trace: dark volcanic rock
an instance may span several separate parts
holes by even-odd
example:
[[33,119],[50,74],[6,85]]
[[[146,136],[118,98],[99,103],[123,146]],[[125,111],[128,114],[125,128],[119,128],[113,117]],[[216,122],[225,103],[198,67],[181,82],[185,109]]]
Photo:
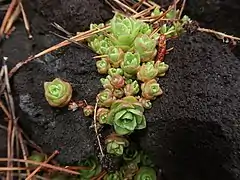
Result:
[[[0,128],[0,140],[1,144],[0,149],[0,158],[6,158],[7,156],[7,129]],[[1,167],[2,166],[7,165],[3,162],[0,162]]]
[[[34,141],[47,153],[51,153],[55,150],[59,150],[60,154],[56,157],[60,163],[69,164],[77,162],[94,152],[95,136],[93,129],[88,129],[93,119],[84,117],[81,110],[73,112],[67,110],[67,108],[59,109],[53,108],[49,106],[44,97],[43,82],[50,81],[57,77],[63,78],[72,84],[74,91],[73,100],[80,100],[86,99],[89,104],[94,103],[95,97],[101,87],[98,74],[95,65],[95,60],[91,59],[95,55],[90,49],[73,46],[60,49],[39,59],[37,59],[20,69],[13,78],[13,90],[15,97],[16,103],[19,107],[20,124],[24,130],[30,137]],[[47,33],[49,31],[47,24],[36,12],[32,11],[31,4],[25,3],[27,13],[30,14],[29,19],[31,26],[34,39],[28,41],[23,24],[16,24],[17,28],[8,40],[4,41],[1,47],[1,55],[9,57],[8,64],[10,68],[20,60],[26,59],[29,55],[37,53],[62,41]],[[84,16],[88,21],[79,22],[79,27],[87,27],[89,22],[97,22],[95,15],[90,17]]]
[[95,23],[99,23],[104,22],[112,17],[111,9],[103,4],[100,0],[90,0],[92,1],[86,0],[53,0],[49,1],[43,0],[37,0],[33,2],[38,11],[39,11],[51,22],[55,22],[62,26],[66,29],[71,32],[75,32],[88,30],[90,23],[94,22]]
[[153,109],[147,112],[148,126],[145,136],[140,137],[140,145],[152,155],[154,160],[164,171],[168,180],[211,180],[215,179],[222,180],[237,180],[240,176],[240,116],[240,62],[228,49],[223,47],[219,42],[210,36],[202,33],[198,33],[192,36],[185,34],[179,39],[169,43],[169,47],[174,47],[174,50],[167,56],[165,61],[170,65],[169,71],[165,77],[159,80],[164,94],[153,103]]
[[45,150],[45,152],[50,153],[55,150],[59,150],[60,154],[58,157],[59,162],[64,163],[73,163],[78,161],[90,154],[94,152],[94,145],[95,137],[92,129],[88,129],[91,123],[91,118],[84,118],[82,111],[77,111],[73,112],[69,111],[65,108],[61,109],[51,108],[45,100],[44,95],[43,83],[46,81],[50,81],[57,77],[62,78],[71,83],[74,90],[73,100],[81,100],[86,99],[90,103],[94,102],[94,98],[99,90],[100,86],[99,79],[96,72],[94,60],[91,59],[93,55],[89,49],[72,47],[67,49],[65,53],[59,58],[51,55],[47,55],[42,59],[38,59],[22,68],[14,77],[14,90],[22,113],[20,123],[28,133],[33,140]]

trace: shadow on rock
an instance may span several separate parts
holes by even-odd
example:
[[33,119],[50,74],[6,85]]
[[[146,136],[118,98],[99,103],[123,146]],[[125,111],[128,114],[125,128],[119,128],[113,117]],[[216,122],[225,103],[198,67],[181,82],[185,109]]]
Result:
[[240,108],[240,86],[239,81],[240,73],[239,69],[240,65],[239,61],[228,49],[223,47],[219,42],[210,36],[200,33],[192,35],[185,34],[180,39],[169,42],[169,48],[174,46],[174,50],[167,56],[165,61],[171,66],[165,78],[160,78],[159,82],[163,90],[164,94],[153,103],[153,109],[147,112],[148,128],[145,132],[145,136],[138,135],[142,147],[150,153],[157,164],[165,171],[166,175],[169,180],[210,180],[215,179],[222,180],[226,179],[233,180],[239,179],[240,171],[240,150],[240,130],[239,126]]

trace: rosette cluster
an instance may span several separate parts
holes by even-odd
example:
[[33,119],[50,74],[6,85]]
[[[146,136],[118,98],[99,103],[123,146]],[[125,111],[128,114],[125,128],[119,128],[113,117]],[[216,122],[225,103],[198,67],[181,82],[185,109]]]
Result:
[[[165,62],[154,61],[157,54],[157,46],[159,33],[154,31],[152,26],[146,23],[131,17],[126,17],[120,14],[116,13],[114,17],[107,23],[110,25],[110,29],[99,33],[88,39],[88,45],[103,58],[96,61],[97,70],[100,74],[104,74],[107,76],[100,79],[102,85],[104,89],[97,95],[98,104],[97,119],[100,124],[111,124],[118,135],[128,135],[137,130],[146,128],[146,119],[144,115],[144,109],[149,109],[152,107],[151,100],[155,99],[163,93],[162,89],[158,83],[157,78],[164,76],[169,68],[169,67]],[[90,29],[99,28],[103,27],[103,24],[92,24]]]

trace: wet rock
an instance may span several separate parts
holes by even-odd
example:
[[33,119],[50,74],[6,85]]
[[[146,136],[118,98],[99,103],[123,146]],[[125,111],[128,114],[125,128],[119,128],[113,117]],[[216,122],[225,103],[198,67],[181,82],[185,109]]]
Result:
[[146,113],[148,124],[148,128],[145,132],[144,137],[137,133],[141,146],[151,154],[155,162],[159,167],[163,169],[168,180],[210,180],[214,179],[223,180],[237,180],[240,176],[240,129],[239,125],[240,121],[240,69],[240,62],[232,53],[214,38],[206,34],[198,33],[193,35],[184,34],[180,39],[169,42],[168,47],[175,47],[172,52],[166,56],[166,61],[170,66],[169,71],[165,77],[160,79],[159,82],[163,90],[164,94],[153,103],[153,108]]
[[103,2],[100,0],[90,0],[92,1],[86,0],[67,0],[69,1],[63,0],[53,0],[49,1],[41,0],[37,0],[33,2],[38,11],[42,13],[49,21],[50,22],[56,22],[67,30],[71,32],[75,32],[84,31],[89,29],[89,25],[93,22],[98,23],[104,22],[110,19],[113,15],[110,8],[106,6],[104,6]]

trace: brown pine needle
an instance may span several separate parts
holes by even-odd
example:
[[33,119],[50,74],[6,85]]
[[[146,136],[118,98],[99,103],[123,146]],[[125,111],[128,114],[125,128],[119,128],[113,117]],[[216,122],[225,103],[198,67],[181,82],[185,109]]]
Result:
[[27,32],[29,40],[30,39],[32,39],[32,36],[30,32],[30,28],[26,13],[25,12],[23,7],[22,2],[19,3],[21,10],[21,12],[23,17],[25,28]]
[[12,14],[12,12],[13,12],[15,7],[17,4],[18,0],[12,0],[11,4],[10,4],[6,14],[2,23],[0,30],[0,36],[2,36],[4,32],[6,26],[9,19]]
[[12,27],[13,23],[16,21],[19,16],[20,12],[21,14],[21,9],[19,5],[17,5],[17,6],[9,18],[8,22],[4,30],[4,32],[5,34],[9,32]]
[[[60,43],[53,46],[33,56],[28,57],[27,59],[16,64],[14,68],[13,67],[9,73],[9,78],[11,78],[15,72],[17,72],[19,68],[35,59],[40,57],[44,55],[60,48],[70,44],[73,43],[68,40],[65,40],[61,42]],[[104,31],[110,28],[110,26],[105,26],[105,27],[97,29],[98,30],[91,30],[84,32],[78,33],[77,35],[70,38],[68,39],[75,41],[82,41],[87,38],[91,37],[93,35],[102,31]]]
[[235,37],[230,35],[228,35],[224,33],[216,31],[211,29],[201,28],[199,27],[197,30],[201,32],[211,33],[217,35],[221,37],[223,37],[235,40],[240,41],[240,38],[239,37]]
[[0,167],[0,172],[3,171],[14,171],[25,170],[29,169],[26,167]]
[[94,127],[97,139],[100,150],[102,156],[101,156],[103,159],[104,155],[103,150],[101,144],[100,138],[98,133],[97,124],[97,110],[98,102],[98,98],[95,99],[97,99],[96,102],[94,110]]
[[70,174],[79,175],[80,173],[75,171],[69,170],[65,168],[57,166],[52,166],[54,165],[39,162],[28,160],[21,159],[11,158],[13,159],[5,158],[0,158],[0,162],[6,162],[4,161],[15,162],[21,162],[25,163],[26,162],[32,164],[39,165],[43,165],[41,166],[47,168],[52,169],[58,171],[60,171],[65,172]]
[[97,56],[92,57],[95,59],[103,58],[107,58],[109,56],[107,55],[99,55]]
[[[30,180],[42,167],[42,165],[41,165],[33,171],[25,180]],[[45,165],[47,163],[52,159],[58,154],[59,154],[59,151],[54,151],[54,152],[45,162],[44,160]]]
[[125,9],[126,9],[131,12],[135,14],[139,13],[133,9],[125,4],[118,0],[111,0],[117,3],[122,7]]

